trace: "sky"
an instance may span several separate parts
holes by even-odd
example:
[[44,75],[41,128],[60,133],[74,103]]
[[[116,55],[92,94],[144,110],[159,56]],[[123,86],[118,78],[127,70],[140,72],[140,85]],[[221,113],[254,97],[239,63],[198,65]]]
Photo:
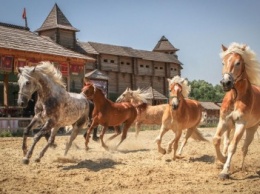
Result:
[[203,80],[214,85],[218,84],[222,77],[221,73],[222,65],[219,55],[221,51],[221,44],[227,46],[234,42],[246,44],[256,53],[258,59],[260,59],[260,0],[72,0],[0,0],[0,22],[9,23],[24,26],[24,21],[22,18],[23,9],[26,8],[28,24],[31,31],[37,30],[42,24],[56,3],[72,25],[81,31],[77,33],[77,39],[84,42],[88,41],[122,46],[127,46],[136,49],[152,51],[155,46],[163,35],[171,42],[173,46],[179,49],[177,53],[179,59],[183,64],[183,68],[180,76],[186,78],[190,81],[197,80]]

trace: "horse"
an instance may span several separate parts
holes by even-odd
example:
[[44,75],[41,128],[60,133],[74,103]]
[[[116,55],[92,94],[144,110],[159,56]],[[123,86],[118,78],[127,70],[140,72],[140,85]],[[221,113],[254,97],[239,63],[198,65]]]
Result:
[[[190,136],[194,138],[193,139],[201,141],[207,141],[202,135],[197,128],[201,122],[202,112],[202,105],[198,101],[187,98],[190,91],[190,87],[187,80],[179,76],[175,76],[175,77],[171,79],[167,79],[169,84],[169,102],[163,114],[162,118],[162,122],[159,134],[156,139],[156,142],[158,146],[158,151],[163,154],[167,151],[161,147],[161,143],[163,135],[170,129],[175,133],[175,138],[168,143],[168,147],[167,152],[170,153],[174,149],[173,156],[173,160],[180,158],[183,148],[187,142],[187,141]],[[187,130],[184,141],[183,141],[178,154],[176,154],[178,147],[178,143],[184,129],[188,129]]]
[[[237,43],[231,43],[228,48],[222,45],[222,51],[220,54],[223,66],[222,71],[223,78],[221,82],[223,89],[226,93],[224,97],[220,111],[220,115],[219,120],[213,140],[214,147],[216,152],[217,160],[224,164],[222,170],[219,175],[219,179],[228,179],[230,173],[229,171],[232,158],[236,151],[237,145],[245,132],[245,140],[242,149],[243,156],[242,158],[241,169],[244,170],[244,163],[248,150],[249,146],[253,140],[255,132],[256,132],[260,122],[260,64],[257,60],[254,52],[249,47],[249,46]],[[228,140],[231,129],[235,131],[232,139],[224,144],[227,153],[221,153],[220,149],[221,137],[224,133],[224,138]]]
[[104,94],[101,89],[97,87],[92,83],[88,82],[82,89],[82,93],[84,94],[87,99],[91,100],[94,104],[94,108],[92,116],[92,122],[90,127],[88,128],[87,133],[85,140],[85,145],[87,149],[88,147],[89,140],[92,129],[98,126],[98,125],[102,125],[103,127],[100,134],[99,139],[100,137],[101,144],[104,149],[109,150],[108,146],[104,142],[103,138],[108,126],[113,126],[115,130],[115,134],[108,139],[111,140],[118,136],[121,132],[120,127],[121,124],[124,124],[123,131],[121,137],[121,141],[117,144],[116,149],[126,138],[128,129],[132,124],[136,118],[137,112],[134,106],[130,103],[125,102],[123,103],[116,103],[106,98]]
[[153,105],[155,106],[148,105],[147,100],[149,93],[144,92],[140,89],[134,90],[129,89],[131,88],[126,88],[126,90],[117,98],[116,102],[131,102],[137,109],[137,117],[135,121],[135,128],[136,132],[135,137],[137,137],[140,131],[140,128],[142,124],[153,125],[161,125],[161,121],[163,113],[167,106],[167,104]]
[[[25,164],[29,164],[29,159],[31,158],[34,148],[41,137],[49,133],[48,143],[44,147],[35,161],[39,162],[48,148],[53,142],[56,134],[59,128],[73,124],[73,129],[68,143],[67,143],[64,155],[66,155],[73,141],[82,127],[88,123],[89,119],[89,101],[85,98],[83,94],[70,93],[66,91],[65,83],[63,82],[61,73],[51,62],[41,62],[34,67],[27,66],[18,68],[18,81],[19,89],[17,102],[19,106],[26,107],[34,91],[38,93],[38,98],[35,107],[35,115],[31,122],[24,132],[23,135],[23,145],[22,147],[24,155],[23,162]],[[34,140],[28,152],[27,149],[27,138],[31,129],[34,127],[37,122],[43,123],[43,125],[38,133],[34,136]]]

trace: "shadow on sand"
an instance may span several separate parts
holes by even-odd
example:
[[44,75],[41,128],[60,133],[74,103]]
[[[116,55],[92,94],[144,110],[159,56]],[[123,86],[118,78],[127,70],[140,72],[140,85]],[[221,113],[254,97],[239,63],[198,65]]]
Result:
[[123,164],[119,162],[115,162],[114,160],[106,158],[105,158],[95,161],[89,160],[85,160],[78,163],[74,165],[68,166],[61,168],[64,170],[70,170],[75,169],[86,168],[92,171],[96,172],[101,170],[110,168],[114,168],[114,166],[118,164]]

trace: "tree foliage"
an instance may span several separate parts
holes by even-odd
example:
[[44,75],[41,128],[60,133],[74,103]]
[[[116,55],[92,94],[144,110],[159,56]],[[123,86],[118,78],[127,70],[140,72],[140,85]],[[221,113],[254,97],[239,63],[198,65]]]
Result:
[[221,86],[220,85],[216,85],[214,86],[211,84],[203,80],[194,80],[188,83],[191,85],[191,91],[189,97],[193,99],[195,99],[199,101],[204,101],[217,102],[221,102],[224,96],[224,91],[223,91]]

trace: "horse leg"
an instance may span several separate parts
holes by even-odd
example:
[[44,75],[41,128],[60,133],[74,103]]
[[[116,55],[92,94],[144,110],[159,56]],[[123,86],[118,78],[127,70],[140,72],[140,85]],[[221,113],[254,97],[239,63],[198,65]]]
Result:
[[[223,141],[223,156],[226,157],[227,155],[227,150],[230,143],[230,130],[226,130],[223,134],[223,138],[224,136]],[[233,130],[232,128],[231,130]]]
[[246,135],[243,147],[242,146],[243,157],[241,167],[242,170],[244,170],[244,161],[248,151],[248,148],[254,138],[254,135],[258,128],[258,125],[255,126],[251,128],[246,129]]
[[[54,140],[55,137],[59,129],[59,127],[55,127],[57,128],[53,128],[52,127],[51,132],[49,136],[47,143],[43,149],[41,151],[38,156],[39,157],[35,159],[35,162],[40,162],[41,157],[42,158],[49,147],[50,146],[53,144]],[[49,133],[49,131],[42,131],[45,133]]]
[[95,141],[98,141],[99,139],[99,137],[97,135],[98,127],[95,127],[93,130],[93,135],[92,139]]
[[35,125],[37,123],[38,119],[35,115],[29,124],[26,128],[23,133],[23,139],[22,148],[24,156],[26,155],[27,151],[27,138],[31,130]]
[[224,120],[220,118],[216,131],[216,132],[213,138],[213,142],[215,149],[217,157],[217,158],[221,163],[225,163],[226,159],[226,157],[224,157],[220,150],[221,137],[222,135],[227,129],[226,125]]
[[182,134],[182,130],[180,129],[178,130],[176,130],[175,140],[173,146],[173,151],[174,149],[173,156],[173,160],[177,159],[175,158],[181,158],[176,155],[176,154],[178,147],[178,143],[180,138]]
[[[175,137],[168,143],[167,152],[168,154],[171,153],[173,145],[173,144],[175,141]],[[173,132],[174,132],[174,131],[173,130]]]
[[107,128],[107,126],[103,126],[102,131],[101,129],[100,139],[102,147],[106,149],[104,150],[107,150],[108,152],[109,148],[108,147],[104,142],[103,138]]
[[108,141],[109,139],[109,141],[113,139],[122,133],[121,132],[120,126],[116,126],[114,127],[115,131],[115,134],[110,137],[109,137]]
[[161,129],[160,127],[160,132],[156,139],[155,140],[157,144],[158,148],[158,152],[162,153],[163,154],[167,153],[166,152],[166,150],[161,147],[161,143],[163,135],[170,129],[167,129],[162,123]]
[[127,121],[124,125],[124,127],[122,133],[120,142],[117,144],[116,148],[118,148],[121,143],[126,139],[128,130],[130,127],[132,123],[132,121],[128,122]]
[[[64,156],[66,156],[66,155],[72,144],[72,143],[77,136],[79,132],[83,127],[85,123],[84,124],[84,119],[83,121],[75,123],[73,126],[69,141],[66,145],[65,152],[64,151]],[[85,133],[84,136],[85,138]]]
[[184,141],[183,141],[178,153],[179,156],[181,156],[182,151],[187,142],[187,141],[191,135],[192,135],[193,131],[194,128],[191,128],[187,129],[187,130]]
[[91,125],[88,129],[86,134],[84,134],[85,142],[85,146],[87,151],[88,149],[88,145],[90,137],[90,135],[93,129],[94,128],[98,126],[98,123],[97,123],[93,120]]
[[135,131],[136,129],[135,138],[137,138],[138,137],[140,130],[141,123],[138,122],[138,120],[135,124]]
[[229,146],[228,147],[228,153],[227,158],[222,171],[221,172],[219,176],[221,179],[225,179],[229,178],[229,172],[232,157],[234,154],[236,150],[238,142],[239,142],[242,137],[243,134],[245,130],[245,125],[242,123],[236,123],[236,126],[234,136]]
[[47,133],[49,132],[53,125],[53,121],[52,120],[48,120],[37,134],[35,135],[34,140],[34,141],[31,147],[24,158],[23,161],[24,164],[28,164],[29,162],[29,158],[31,158],[33,151],[35,146],[42,136],[43,136]]
[[28,152],[26,154],[23,159],[23,163],[25,164],[29,164],[29,159],[31,158],[33,151],[33,150],[36,144],[41,138],[44,134],[43,135],[42,131],[40,131],[34,136],[34,140],[33,143],[30,148]]

